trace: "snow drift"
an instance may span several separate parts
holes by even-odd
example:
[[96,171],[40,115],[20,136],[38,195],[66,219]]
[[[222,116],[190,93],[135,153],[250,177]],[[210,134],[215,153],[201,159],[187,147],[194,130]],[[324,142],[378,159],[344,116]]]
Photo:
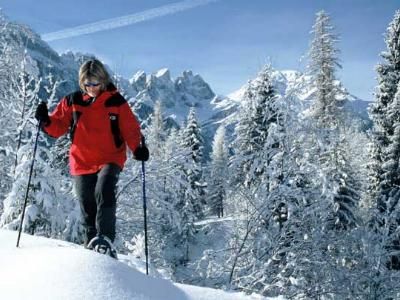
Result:
[[247,296],[241,293],[230,293],[212,289],[177,284],[164,279],[147,276],[124,263],[66,242],[25,235],[21,238],[20,248],[15,247],[17,232],[0,230],[0,299],[10,300],[58,299],[74,300],[114,299],[145,300],[150,299],[175,300],[214,299],[225,300],[265,299],[260,296]]

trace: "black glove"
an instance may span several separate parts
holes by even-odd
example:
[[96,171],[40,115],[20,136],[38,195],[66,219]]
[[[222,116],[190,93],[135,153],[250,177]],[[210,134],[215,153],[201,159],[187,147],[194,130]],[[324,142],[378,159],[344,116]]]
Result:
[[139,161],[147,161],[149,158],[149,151],[147,147],[143,144],[141,144],[135,149],[133,153],[134,155],[134,159],[138,160]]
[[48,110],[47,105],[45,102],[41,102],[38,106],[35,113],[35,118],[45,126],[46,126],[50,124],[50,119],[48,115]]

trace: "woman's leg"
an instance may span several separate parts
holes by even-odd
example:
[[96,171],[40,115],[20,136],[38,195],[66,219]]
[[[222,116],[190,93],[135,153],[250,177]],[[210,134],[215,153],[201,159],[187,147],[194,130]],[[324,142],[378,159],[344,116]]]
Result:
[[95,189],[95,196],[97,204],[97,209],[96,224],[98,233],[107,237],[113,242],[115,238],[116,210],[116,187],[121,169],[118,165],[114,164],[107,164],[100,170],[97,176],[97,183]]
[[89,174],[87,175],[74,176],[76,194],[78,198],[80,204],[81,212],[83,216],[83,223],[85,230],[85,246],[87,246],[90,240],[95,237],[97,233],[96,226],[96,220],[97,206],[95,196],[95,190],[97,179],[97,174]]

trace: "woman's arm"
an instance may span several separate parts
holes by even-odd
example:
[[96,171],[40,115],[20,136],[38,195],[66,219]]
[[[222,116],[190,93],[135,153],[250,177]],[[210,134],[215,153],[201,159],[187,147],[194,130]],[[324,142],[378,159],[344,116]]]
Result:
[[67,98],[63,98],[59,103],[53,112],[49,115],[50,119],[50,123],[46,126],[43,127],[43,130],[49,135],[53,137],[57,138],[67,133],[72,121],[72,106],[68,104]]
[[120,106],[120,124],[119,124],[121,131],[121,135],[128,145],[132,152],[140,145],[141,140],[141,136],[140,125],[136,117],[133,113],[128,103],[127,102]]

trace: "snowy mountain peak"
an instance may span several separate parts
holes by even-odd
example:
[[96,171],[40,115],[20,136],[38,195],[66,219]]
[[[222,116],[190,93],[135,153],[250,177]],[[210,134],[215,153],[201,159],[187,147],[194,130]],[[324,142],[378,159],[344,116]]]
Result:
[[207,83],[203,79],[200,75],[196,74],[189,70],[184,71],[181,75],[174,79],[171,75],[169,68],[163,68],[149,75],[142,71],[137,72],[129,81],[127,85],[127,94],[137,102],[146,106],[145,111],[150,111],[157,101],[161,102],[164,111],[167,117],[172,115],[177,124],[181,124],[185,120],[191,106],[196,108],[200,121],[207,121],[214,113],[211,101],[215,98],[215,94]]
[[162,69],[161,69],[157,72],[156,72],[155,76],[158,78],[162,80],[169,81],[171,80],[170,73],[170,72],[168,68],[164,68]]
[[[315,96],[315,89],[312,84],[310,76],[295,70],[273,70],[271,78],[274,86],[278,94],[283,95],[287,95],[291,93],[296,96],[300,100],[306,101],[309,100],[313,100]],[[341,92],[338,97],[338,100],[361,100],[356,97],[350,94],[340,81],[336,79],[335,84]],[[246,84],[240,88],[240,89],[229,94],[227,97],[237,102],[241,101],[248,85]],[[252,81],[255,82],[258,80],[258,76]]]
[[189,70],[185,70],[184,72],[183,70],[183,76],[187,78],[193,77],[193,72]]
[[147,80],[146,85],[151,89],[156,89],[160,88],[165,89],[173,89],[174,84],[172,80],[170,75],[170,71],[166,68],[164,68],[160,70],[149,76],[147,76]]
[[[310,76],[295,70],[274,70],[271,75],[271,79],[274,87],[278,95],[282,96],[286,96],[290,95],[294,97],[298,100],[297,104],[307,106],[311,104],[315,98],[316,90],[313,86]],[[348,108],[353,115],[358,117],[368,124],[369,120],[367,109],[369,102],[360,99],[349,93],[339,79],[334,82],[340,92],[337,97],[337,100],[344,101],[345,108]],[[223,121],[228,123],[233,122],[238,109],[248,87],[247,83],[239,89],[231,93],[222,101],[217,103],[220,110],[225,111],[228,116]],[[260,77],[257,77],[249,83],[256,84]]]
[[131,84],[137,83],[143,81],[144,81],[145,84],[146,78],[146,73],[142,70],[139,71],[135,74],[134,75],[129,81]]
[[175,82],[176,89],[180,92],[187,93],[196,98],[209,100],[213,99],[215,95],[209,86],[203,79],[199,74],[193,75],[192,71],[184,71],[182,76],[178,77]]

